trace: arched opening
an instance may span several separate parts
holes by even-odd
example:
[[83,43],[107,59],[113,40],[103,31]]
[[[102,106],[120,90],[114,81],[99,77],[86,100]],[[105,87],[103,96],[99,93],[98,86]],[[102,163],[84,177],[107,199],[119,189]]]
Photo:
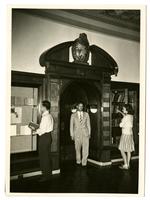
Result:
[[[72,107],[76,105],[76,103],[82,101],[84,104],[84,110],[89,113],[90,117],[91,125],[91,135],[89,151],[89,157],[93,159],[97,159],[98,148],[101,148],[97,145],[100,138],[101,122],[101,114],[100,110],[101,104],[101,93],[94,84],[89,82],[90,81],[73,81],[67,86],[61,95],[60,100],[60,159],[62,164],[65,161],[74,161],[75,159],[75,152],[74,143],[71,139],[70,136],[70,119],[72,112]],[[94,106],[98,109],[96,113],[92,113],[90,107]]]

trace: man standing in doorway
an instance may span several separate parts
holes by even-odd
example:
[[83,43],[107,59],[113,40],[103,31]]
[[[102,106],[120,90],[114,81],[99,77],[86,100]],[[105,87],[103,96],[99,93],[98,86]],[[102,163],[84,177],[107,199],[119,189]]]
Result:
[[[75,143],[76,157],[76,162],[77,164],[81,164],[82,162],[82,166],[86,166],[87,164],[87,160],[89,153],[89,141],[91,134],[91,130],[89,114],[88,113],[83,111],[84,104],[81,102],[77,104],[77,112],[72,114],[71,116],[70,125],[70,134],[72,141],[73,139]],[[81,157],[81,148],[82,150],[82,160]]]
[[39,150],[39,154],[40,166],[42,173],[43,177],[42,177],[41,181],[46,181],[50,179],[52,172],[51,154],[51,148],[52,138],[51,133],[53,130],[54,123],[52,115],[50,113],[50,109],[51,105],[49,101],[45,100],[46,101],[42,101],[41,111],[42,113],[42,117],[39,129],[37,129],[35,133],[39,135],[39,142],[38,140],[39,147],[38,145]]

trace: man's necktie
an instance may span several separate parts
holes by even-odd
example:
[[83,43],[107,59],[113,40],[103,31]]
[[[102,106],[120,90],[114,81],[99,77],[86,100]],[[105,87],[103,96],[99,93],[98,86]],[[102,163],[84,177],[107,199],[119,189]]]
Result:
[[82,114],[81,111],[79,117],[80,115],[80,123],[82,123]]

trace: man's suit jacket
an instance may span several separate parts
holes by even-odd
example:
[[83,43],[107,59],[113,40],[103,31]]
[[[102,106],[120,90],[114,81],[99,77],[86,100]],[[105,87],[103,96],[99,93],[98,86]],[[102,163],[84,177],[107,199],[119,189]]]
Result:
[[80,121],[78,114],[78,112],[75,112],[77,113],[73,113],[71,116],[70,123],[70,136],[74,138],[74,139],[79,138],[80,138],[81,134],[85,135],[83,136],[89,136],[89,138],[91,134],[91,130],[90,121],[89,114],[87,112],[83,112],[83,116],[82,123]]

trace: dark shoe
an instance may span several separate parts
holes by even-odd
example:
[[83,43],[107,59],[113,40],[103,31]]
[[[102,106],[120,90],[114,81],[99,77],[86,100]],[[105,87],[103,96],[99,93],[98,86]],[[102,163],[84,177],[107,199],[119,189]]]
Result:
[[46,182],[51,180],[52,175],[46,177],[42,177],[39,181],[40,182]]

